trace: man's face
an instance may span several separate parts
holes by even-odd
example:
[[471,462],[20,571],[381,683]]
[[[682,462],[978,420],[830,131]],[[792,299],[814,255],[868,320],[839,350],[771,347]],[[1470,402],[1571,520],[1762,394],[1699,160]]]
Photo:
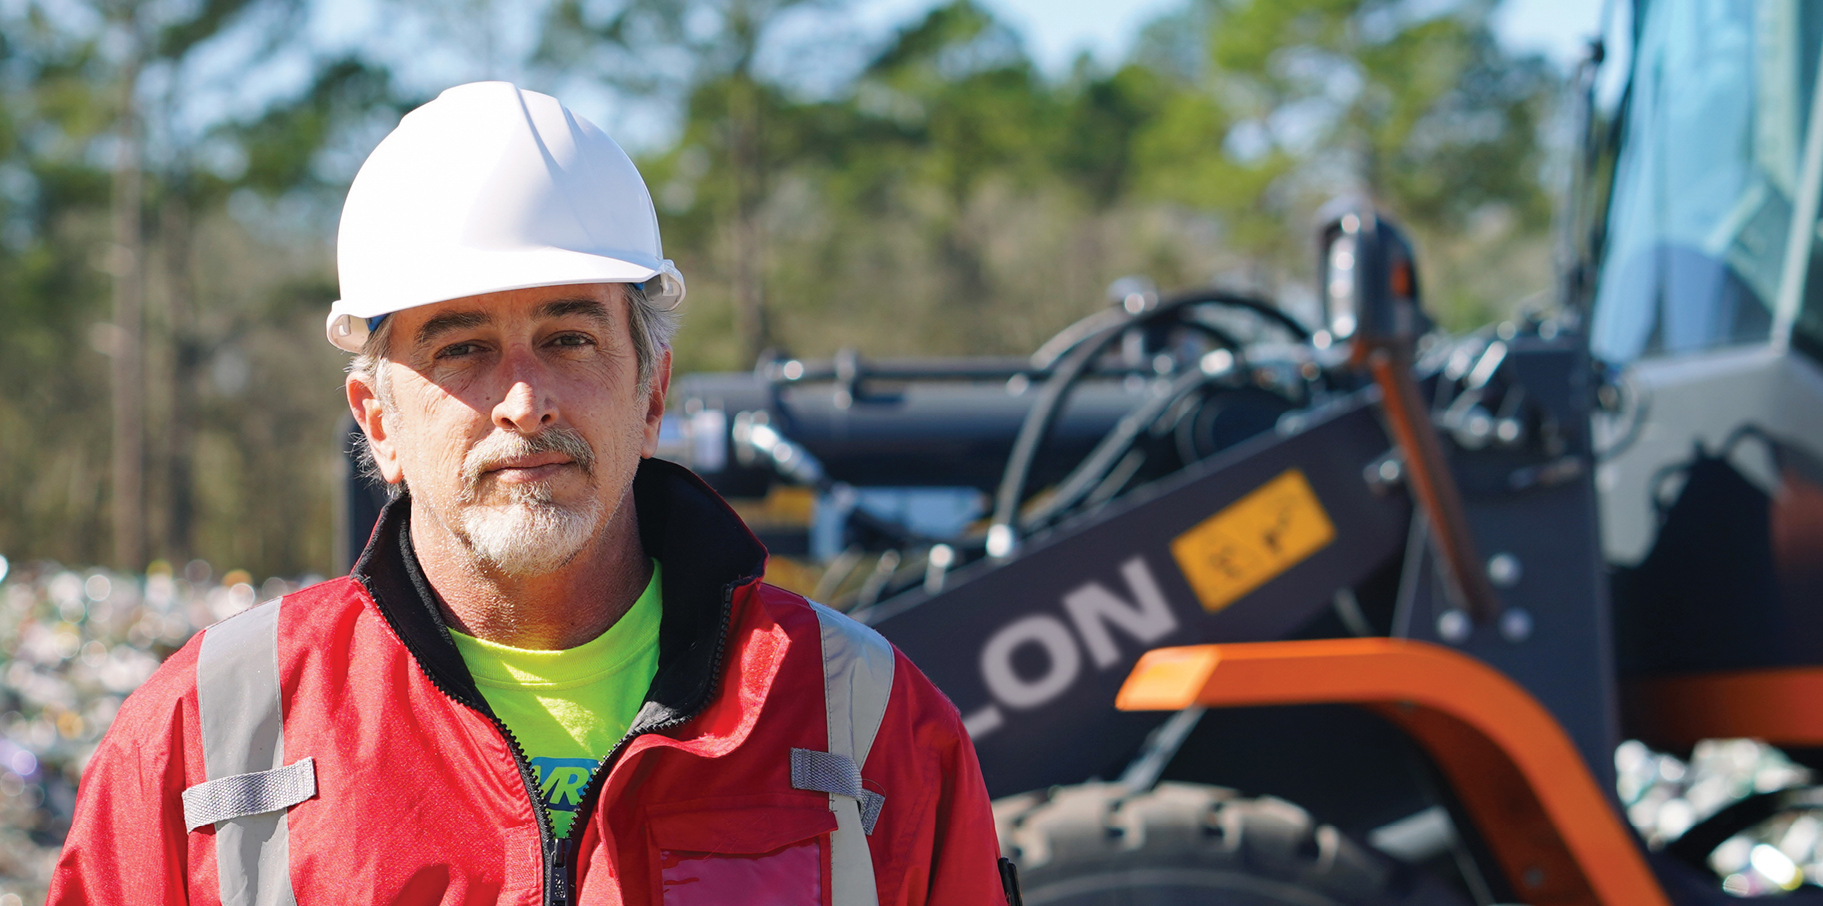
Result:
[[376,462],[387,482],[407,481],[415,502],[466,549],[476,566],[510,575],[529,575],[563,566],[613,522],[622,506],[640,458],[654,454],[668,376],[669,352],[655,365],[652,386],[640,392],[636,354],[620,285],[587,284],[506,291],[417,307],[393,314],[387,361],[383,361],[391,406],[384,405],[373,387],[350,378],[349,401],[373,443]]

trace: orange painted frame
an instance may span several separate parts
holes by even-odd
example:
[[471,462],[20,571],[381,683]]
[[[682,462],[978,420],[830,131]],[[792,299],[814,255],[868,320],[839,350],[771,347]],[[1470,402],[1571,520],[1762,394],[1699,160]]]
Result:
[[1625,681],[1622,685],[1622,719],[1624,732],[1661,748],[1687,747],[1702,739],[1752,737],[1778,746],[1823,747],[1823,667],[1797,667],[1719,672]]
[[1116,703],[1122,710],[1176,710],[1193,705],[1212,707],[1348,703],[1370,707],[1406,731],[1436,762],[1518,893],[1527,903],[1599,906],[1667,906],[1668,901],[1637,845],[1559,724],[1539,702],[1501,673],[1473,658],[1430,643],[1377,638],[1193,646],[1153,650],[1142,657],[1122,688]]

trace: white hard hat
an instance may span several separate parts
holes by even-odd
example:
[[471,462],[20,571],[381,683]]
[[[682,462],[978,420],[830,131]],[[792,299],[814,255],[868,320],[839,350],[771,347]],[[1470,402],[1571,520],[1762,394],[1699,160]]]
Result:
[[576,283],[642,283],[655,304],[669,309],[683,300],[684,283],[674,264],[663,256],[655,210],[644,181],[625,152],[600,129],[562,106],[555,98],[499,81],[457,85],[407,115],[368,157],[351,185],[340,222],[337,257],[342,298],[333,304],[326,327],[332,344],[357,353],[373,325],[388,314],[415,306],[496,291]]

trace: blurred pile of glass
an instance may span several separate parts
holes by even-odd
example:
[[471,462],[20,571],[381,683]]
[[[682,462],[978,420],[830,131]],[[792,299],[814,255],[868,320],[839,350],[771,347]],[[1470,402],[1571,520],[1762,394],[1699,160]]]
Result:
[[[1650,847],[1658,849],[1721,809],[1749,795],[1811,785],[1813,773],[1774,748],[1752,740],[1706,740],[1695,745],[1688,762],[1653,750],[1636,740],[1623,743],[1616,751],[1618,792],[1633,824]],[[1725,841],[1712,852],[1708,861],[1727,891],[1738,896],[1777,895],[1806,884],[1823,884],[1823,816],[1809,810],[1779,815]]]
[[77,780],[126,696],[198,630],[261,601],[289,593],[322,577],[271,578],[256,586],[246,571],[234,570],[218,577],[206,562],[194,561],[180,568],[157,562],[142,576],[93,569],[75,571],[50,562],[10,564],[0,556],[0,906],[40,902],[73,811]]

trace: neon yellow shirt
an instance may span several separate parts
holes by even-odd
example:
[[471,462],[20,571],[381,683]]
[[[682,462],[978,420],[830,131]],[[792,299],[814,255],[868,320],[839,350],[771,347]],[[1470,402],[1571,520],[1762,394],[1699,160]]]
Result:
[[451,631],[451,636],[487,702],[519,742],[529,760],[558,837],[567,837],[589,777],[629,728],[657,671],[657,649],[661,610],[659,563],[654,559],[651,581],[635,603],[613,626],[593,640],[566,650],[533,650],[510,647]]

